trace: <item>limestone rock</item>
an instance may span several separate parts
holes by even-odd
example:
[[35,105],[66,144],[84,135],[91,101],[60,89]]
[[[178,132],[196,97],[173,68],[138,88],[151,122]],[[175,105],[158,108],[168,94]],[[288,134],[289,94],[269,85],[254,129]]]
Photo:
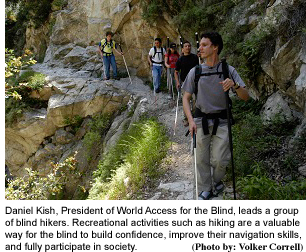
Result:
[[281,92],[276,92],[278,93],[275,93],[269,97],[266,103],[263,107],[261,115],[262,118],[264,123],[268,124],[272,122],[277,116],[279,120],[287,121],[292,121],[294,118],[292,114],[292,112],[288,104],[284,99],[280,93]]

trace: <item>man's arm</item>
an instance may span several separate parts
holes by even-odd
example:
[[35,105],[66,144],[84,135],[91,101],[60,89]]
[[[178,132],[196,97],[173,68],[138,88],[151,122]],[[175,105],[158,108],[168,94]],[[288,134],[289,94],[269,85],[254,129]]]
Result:
[[168,58],[170,57],[166,56],[165,57],[165,66],[168,68],[170,68],[170,65],[166,62],[168,62]]
[[185,91],[184,93],[183,100],[183,109],[188,120],[189,126],[189,130],[191,134],[191,137],[193,137],[193,133],[195,132],[195,133],[197,132],[197,128],[193,118],[192,115],[190,105],[190,101],[192,97],[192,94]]
[[103,58],[103,54],[101,50],[100,45],[98,45],[98,51],[97,49],[98,53],[102,56],[100,57]]
[[179,73],[176,69],[174,75],[175,76],[176,84],[177,89],[180,89],[180,84],[178,73],[179,75]]
[[[240,87],[237,89],[235,89],[236,93],[237,93],[238,97],[245,101],[247,101],[249,99],[249,95],[247,89],[244,87]],[[224,92],[228,91],[230,88],[234,88],[234,84],[233,80],[232,80],[228,78],[227,79],[219,83],[222,84]]]
[[152,66],[151,55],[149,53],[147,60],[148,58],[148,62],[150,66]]

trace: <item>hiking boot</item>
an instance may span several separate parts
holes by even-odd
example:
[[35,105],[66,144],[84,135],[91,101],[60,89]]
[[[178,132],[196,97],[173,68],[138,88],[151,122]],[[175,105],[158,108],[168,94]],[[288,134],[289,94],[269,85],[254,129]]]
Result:
[[120,77],[116,77],[113,79],[117,80],[120,80]]
[[212,190],[208,191],[202,191],[198,196],[198,200],[208,200],[212,198],[214,196]]
[[221,181],[215,184],[215,191],[216,195],[217,195],[222,192],[224,191],[225,187],[224,183]]

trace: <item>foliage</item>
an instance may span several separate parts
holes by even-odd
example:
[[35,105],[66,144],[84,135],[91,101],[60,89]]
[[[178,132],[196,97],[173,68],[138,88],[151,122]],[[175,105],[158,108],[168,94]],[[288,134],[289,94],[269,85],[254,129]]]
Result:
[[65,125],[69,125],[72,129],[72,133],[75,134],[79,128],[80,128],[83,121],[83,117],[79,115],[74,115],[73,117],[69,117],[69,116],[64,119],[64,123]]
[[241,71],[243,76],[249,79],[255,79],[258,74],[262,71],[260,61],[262,53],[267,45],[271,46],[273,37],[275,32],[273,27],[267,25],[266,27],[262,27],[260,30],[250,33],[248,37],[242,42],[237,45],[237,50],[241,52],[242,56],[240,59],[241,60],[239,66],[238,66]]
[[282,121],[283,120],[274,119],[270,125],[264,125],[260,117],[259,113],[262,102],[258,101],[250,100],[244,105],[241,104],[245,102],[234,99],[233,102],[233,114],[236,124],[232,127],[233,137],[233,141],[235,164],[236,173],[240,176],[243,177],[249,174],[252,174],[254,165],[258,162],[267,158],[274,153],[277,152],[276,150],[281,147],[285,137],[291,134],[297,123],[290,123]]
[[[6,47],[11,49],[15,49],[18,55],[20,54],[24,45],[26,41],[26,27],[33,27],[36,29],[46,24],[47,21],[50,21],[50,26],[52,27],[55,20],[50,14],[52,10],[58,10],[62,9],[67,6],[68,2],[67,0],[30,0],[32,1],[24,0],[5,0],[6,8],[5,30],[6,32],[5,41]],[[42,61],[42,56],[46,46],[42,40],[42,48],[39,49],[40,53],[40,61]],[[49,29],[49,36],[53,30]]]
[[240,178],[237,183],[237,189],[241,192],[244,199],[257,200],[296,200],[300,199],[301,200],[306,199],[306,180],[292,181],[288,183],[281,184],[267,177],[265,173],[263,168],[257,163],[253,169],[253,173],[245,177]]
[[16,57],[13,50],[10,50],[6,48],[5,51],[5,64],[6,62],[5,71],[5,96],[8,97],[12,97],[16,99],[22,99],[21,95],[17,92],[23,89],[27,88],[28,84],[24,79],[19,80],[19,73],[21,69],[28,66],[36,63],[36,61],[32,58],[32,54],[29,50],[25,50],[24,54],[22,56]]
[[[287,152],[284,148],[286,137],[292,135],[293,131],[296,126],[296,122],[289,123],[282,120],[280,116],[275,116],[270,125],[263,125],[259,114],[263,101],[258,101],[250,100],[245,103],[237,99],[233,99],[233,113],[236,123],[232,128],[234,153],[235,171],[237,179],[237,189],[243,199],[300,199],[305,198],[306,180],[297,180],[297,168],[300,162],[298,156],[293,152]],[[273,170],[274,165],[278,166],[277,171]]]
[[22,56],[16,57],[13,50],[6,49],[5,58],[6,62],[5,73],[5,118],[6,126],[13,124],[22,114],[26,109],[31,108],[39,108],[47,106],[46,101],[41,101],[37,99],[29,97],[33,90],[40,90],[44,85],[46,76],[40,73],[35,72],[31,70],[27,70],[20,75],[20,71],[31,65],[37,62],[32,58],[32,54],[29,50],[25,50],[25,52]]
[[166,154],[167,146],[167,138],[164,129],[155,119],[151,118],[149,119],[143,119],[137,123],[133,124],[131,128],[121,136],[116,145],[112,148],[108,152],[99,163],[98,168],[94,173],[95,179],[93,186],[89,194],[89,199],[128,199],[137,198],[141,189],[153,178],[160,175],[159,165]]
[[44,200],[56,198],[62,193],[66,185],[72,177],[75,178],[82,176],[76,169],[76,160],[74,156],[68,158],[62,163],[52,164],[52,172],[45,177],[40,176],[38,172],[34,171],[30,168],[26,168],[28,175],[22,178],[17,178],[9,182],[8,186],[5,190],[5,198],[8,200]]
[[62,9],[63,7],[67,6],[68,2],[68,0],[53,0],[52,3],[52,5],[56,6],[58,9]]
[[185,1],[181,0],[174,0],[169,3],[168,1],[158,0],[151,0],[153,1],[145,0],[141,0],[142,16],[142,18],[148,22],[149,24],[153,24],[159,20],[162,16],[163,12],[167,13],[171,16],[177,15],[181,11],[181,7],[185,4],[191,4],[189,3],[195,4],[196,1],[189,0]]

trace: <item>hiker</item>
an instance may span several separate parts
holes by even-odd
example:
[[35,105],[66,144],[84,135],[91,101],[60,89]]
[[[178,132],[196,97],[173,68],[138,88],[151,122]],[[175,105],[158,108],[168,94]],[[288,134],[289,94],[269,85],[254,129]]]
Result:
[[151,48],[149,52],[148,59],[148,61],[151,68],[152,66],[153,85],[155,92],[158,93],[160,92],[161,77],[163,68],[163,65],[165,53],[165,49],[163,47],[162,49],[161,43],[162,43],[160,38],[156,38],[154,42],[155,43],[154,47]]
[[105,77],[104,75],[104,80],[109,80],[110,78],[110,65],[112,66],[113,74],[113,78],[117,80],[121,79],[117,77],[117,67],[114,54],[113,53],[113,48],[118,54],[123,55],[123,53],[118,51],[116,43],[112,39],[113,33],[109,31],[107,32],[106,33],[106,38],[102,39],[98,47],[98,51],[100,54],[103,60],[104,67],[104,71]]
[[[228,131],[225,92],[231,89],[241,99],[246,100],[250,97],[244,83],[233,66],[229,66],[230,78],[224,80],[222,74],[222,67],[220,62],[219,55],[223,47],[223,41],[221,36],[216,32],[201,34],[200,49],[201,58],[206,60],[204,64],[198,65],[202,75],[197,77],[199,77],[197,86],[195,83],[197,67],[194,67],[188,74],[182,87],[184,91],[183,102],[183,108],[186,114],[189,124],[189,130],[192,137],[194,132],[196,133],[196,149],[197,185],[199,192],[198,199],[208,200],[224,190],[224,185],[222,181],[226,171],[226,167],[230,160],[230,151]],[[193,93],[197,93],[195,114],[193,119],[190,109],[190,100]],[[205,76],[204,73],[213,73],[215,74]],[[213,169],[213,174],[211,174],[211,166]]]
[[[198,56],[192,53],[191,52],[191,43],[188,41],[184,41],[183,46],[182,52],[183,54],[178,60],[176,64],[175,73],[176,87],[178,91],[180,90],[181,86],[190,70],[199,63]],[[186,116],[184,112],[184,116],[183,123],[186,128],[188,125],[188,121]]]
[[173,84],[175,85],[175,78],[174,74],[177,60],[178,60],[180,56],[178,52],[177,53],[177,48],[176,44],[172,42],[171,44],[170,42],[170,49],[169,47],[165,56],[165,66],[169,69],[171,77],[171,82],[169,86],[169,97],[171,100],[172,96]]
[[182,52],[183,54],[178,60],[176,63],[175,74],[176,86],[178,90],[180,89],[181,85],[184,81],[187,75],[192,68],[198,64],[198,58],[196,54],[191,53],[191,46],[190,42],[186,41],[183,44],[183,48]]

